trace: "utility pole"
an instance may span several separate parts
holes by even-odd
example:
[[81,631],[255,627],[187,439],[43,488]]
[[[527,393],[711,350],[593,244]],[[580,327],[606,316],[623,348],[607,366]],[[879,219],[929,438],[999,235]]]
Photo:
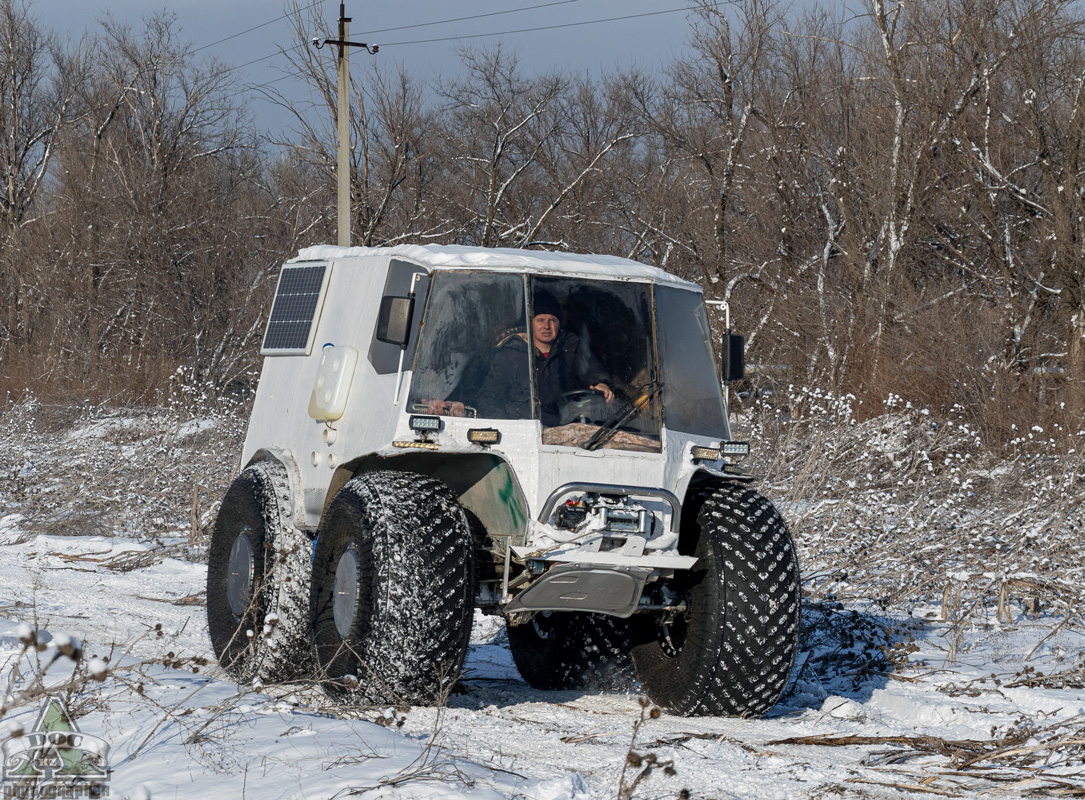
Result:
[[360,47],[375,55],[379,46],[349,41],[349,24],[352,19],[345,16],[345,3],[341,2],[338,24],[338,39],[325,39],[322,43],[318,37],[314,37],[313,44],[318,50],[324,45],[333,44],[338,46],[337,69],[337,193],[338,245],[349,248],[351,242],[350,151],[350,100],[349,47]]
[[337,71],[338,84],[337,125],[338,140],[337,163],[338,245],[349,248],[351,242],[351,214],[349,160],[350,144],[349,89],[349,49],[344,43],[348,40],[350,18],[345,17],[345,4],[341,2],[338,30],[339,43],[338,48]]

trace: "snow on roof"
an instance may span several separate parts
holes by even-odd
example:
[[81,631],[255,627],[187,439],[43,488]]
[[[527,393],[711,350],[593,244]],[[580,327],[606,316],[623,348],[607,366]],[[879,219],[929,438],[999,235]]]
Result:
[[394,257],[409,260],[431,269],[440,268],[492,268],[513,271],[529,271],[658,283],[699,291],[701,287],[665,271],[633,260],[607,255],[565,253],[505,248],[486,248],[450,245],[401,245],[389,248],[345,247],[322,245],[301,249],[295,261],[339,259],[362,257]]

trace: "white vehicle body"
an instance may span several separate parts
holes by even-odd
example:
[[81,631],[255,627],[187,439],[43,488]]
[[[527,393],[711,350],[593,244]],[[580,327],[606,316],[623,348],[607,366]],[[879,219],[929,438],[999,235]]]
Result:
[[[242,456],[243,465],[270,456],[286,464],[295,479],[294,525],[314,531],[334,493],[360,469],[380,466],[423,471],[447,482],[464,506],[481,520],[491,538],[501,537],[506,552],[525,558],[536,555],[546,562],[657,569],[690,568],[694,559],[677,553],[678,511],[691,479],[700,472],[721,476],[726,462],[693,458],[693,447],[717,449],[730,436],[724,411],[713,437],[661,426],[658,452],[637,452],[621,449],[589,449],[543,442],[541,420],[442,416],[439,431],[421,435],[410,427],[409,389],[413,377],[411,357],[420,324],[425,324],[421,304],[414,312],[406,362],[389,371],[386,351],[382,370],[372,348],[397,348],[374,340],[381,298],[418,289],[422,300],[428,279],[440,272],[503,273],[639,284],[681,291],[701,308],[701,287],[654,268],[622,258],[448,246],[401,246],[390,248],[346,248],[324,246],[305,249],[283,268],[323,266],[324,275],[305,351],[266,355]],[[656,523],[623,547],[602,552],[585,530],[573,535],[548,523],[556,506],[585,487],[613,487],[655,517]],[[467,432],[482,428],[500,430],[500,442],[490,445],[471,443]],[[318,395],[330,386],[324,396],[334,408],[321,408]]]
[[797,648],[800,584],[795,551],[784,520],[731,459],[748,453],[745,443],[731,441],[721,380],[742,377],[741,337],[726,333],[724,360],[717,363],[701,288],[655,268],[614,257],[446,246],[402,246],[391,248],[309,247],[283,266],[263,343],[265,359],[242,455],[242,469],[223,499],[208,551],[208,627],[219,663],[238,679],[287,680],[312,674],[353,702],[432,702],[462,670],[475,609],[506,617],[510,651],[523,679],[538,689],[581,688],[633,668],[650,698],[676,713],[746,715],[767,712],[785,689]]

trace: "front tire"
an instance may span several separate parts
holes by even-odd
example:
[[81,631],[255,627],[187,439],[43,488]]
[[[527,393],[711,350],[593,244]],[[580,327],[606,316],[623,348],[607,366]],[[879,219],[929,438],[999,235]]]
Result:
[[473,542],[465,513],[452,493],[442,482],[416,473],[384,471],[361,474],[347,483],[333,498],[317,541],[310,602],[317,666],[330,685],[352,702],[425,704],[437,702],[458,678],[468,646],[473,613]]
[[632,654],[639,680],[652,701],[679,715],[761,716],[783,695],[799,645],[800,582],[796,555],[787,526],[769,501],[751,488],[734,484],[719,484],[693,498],[692,519],[683,531],[679,548],[698,557],[693,569],[674,578],[669,585],[673,596],[685,601],[687,609],[668,624],[646,624]]
[[232,482],[219,508],[208,554],[207,597],[208,628],[214,651],[222,667],[240,683],[258,679],[266,683],[290,680],[308,672],[310,641],[308,622],[308,600],[311,569],[311,545],[309,537],[291,523],[289,485],[286,469],[281,463],[269,460],[250,465]]

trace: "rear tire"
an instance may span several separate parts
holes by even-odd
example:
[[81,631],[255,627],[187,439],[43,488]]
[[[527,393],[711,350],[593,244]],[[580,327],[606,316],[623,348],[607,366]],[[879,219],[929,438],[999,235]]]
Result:
[[333,498],[317,541],[310,604],[317,665],[329,686],[349,702],[430,704],[439,701],[459,677],[468,646],[473,615],[473,542],[465,514],[452,492],[440,481],[415,473],[386,471],[365,473],[350,480]]
[[678,576],[668,584],[672,592],[687,602],[687,610],[668,625],[644,624],[639,641],[632,651],[637,675],[650,699],[674,713],[688,715],[761,716],[775,704],[785,689],[798,648],[800,585],[796,554],[785,523],[770,502],[754,490],[740,485],[721,483],[693,498],[692,515],[683,531],[680,549],[699,558],[693,569]]
[[286,681],[309,673],[311,639],[308,624],[308,601],[311,566],[311,543],[309,537],[291,523],[289,485],[286,469],[280,462],[268,460],[248,466],[232,483],[223,499],[213,530],[208,557],[207,594],[208,628],[213,647],[221,666],[240,683],[258,679],[266,683]]
[[632,644],[631,621],[603,615],[577,612],[537,612],[528,622],[507,628],[510,651],[522,678],[533,688],[545,690],[614,688],[630,681],[632,677],[632,662],[629,655]]

